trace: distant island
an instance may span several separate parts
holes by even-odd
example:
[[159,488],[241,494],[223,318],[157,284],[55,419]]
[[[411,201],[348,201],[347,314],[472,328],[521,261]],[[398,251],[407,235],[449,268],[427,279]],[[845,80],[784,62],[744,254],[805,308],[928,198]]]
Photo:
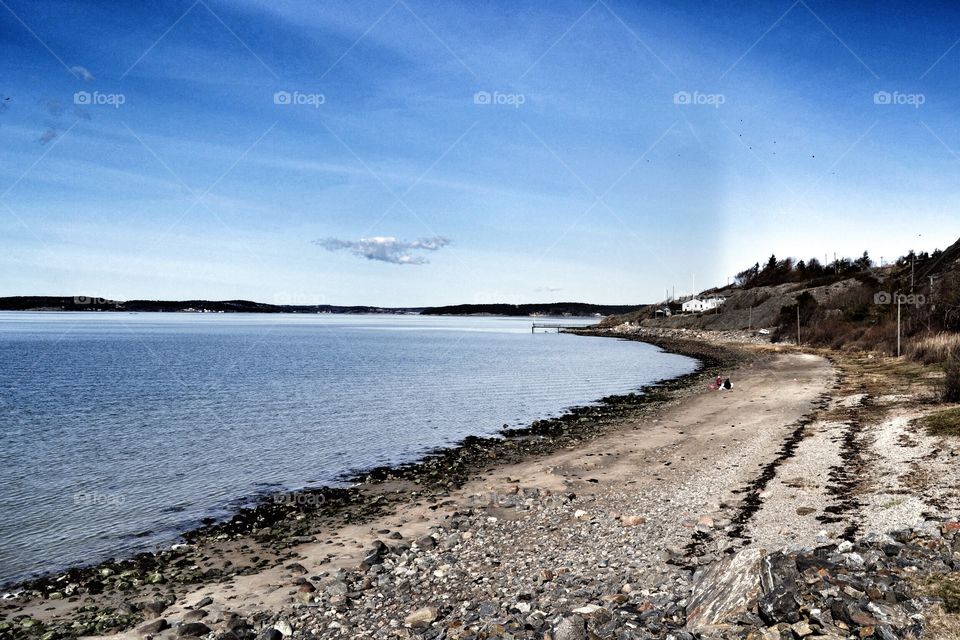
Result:
[[91,296],[14,296],[0,298],[0,311],[51,311],[129,312],[255,313],[362,314],[482,315],[522,316],[602,316],[631,313],[642,309],[644,305],[599,305],[570,302],[520,304],[469,304],[433,307],[400,307],[313,305],[280,305],[241,300],[214,301],[206,300],[161,301],[153,300],[129,300],[123,301]]
[[242,300],[213,301],[209,300],[189,300],[173,301],[151,300],[114,300],[100,297],[80,296],[17,296],[13,297],[0,297],[0,310],[13,311],[78,311],[161,312],[230,313],[343,313],[358,314],[381,313],[420,313],[420,308],[385,308],[370,306],[300,305],[279,305]]

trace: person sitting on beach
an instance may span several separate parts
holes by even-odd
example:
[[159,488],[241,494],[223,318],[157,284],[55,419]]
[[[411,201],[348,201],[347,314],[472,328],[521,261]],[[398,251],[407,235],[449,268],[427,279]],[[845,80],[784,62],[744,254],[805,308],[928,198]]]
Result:
[[716,389],[720,389],[722,385],[723,381],[721,376],[718,374],[715,381],[715,387]]
[[729,378],[729,377],[723,381],[722,388],[726,390],[732,390],[732,384]]

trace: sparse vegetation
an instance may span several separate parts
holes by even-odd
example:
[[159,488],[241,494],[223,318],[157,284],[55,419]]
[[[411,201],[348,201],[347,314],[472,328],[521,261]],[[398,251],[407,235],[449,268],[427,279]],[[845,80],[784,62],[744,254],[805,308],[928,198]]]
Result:
[[944,402],[960,402],[960,359],[955,358],[951,358],[947,363],[945,367],[945,375],[943,397]]
[[923,335],[916,338],[908,344],[906,354],[912,359],[926,364],[943,363],[951,359],[960,360],[960,333],[940,332],[932,335]]
[[828,264],[823,264],[816,258],[796,261],[792,258],[779,259],[772,254],[763,267],[758,263],[736,275],[737,285],[745,289],[761,286],[771,286],[793,282],[813,282],[812,286],[819,286],[849,277],[870,269],[874,264],[866,251],[859,259],[839,258]]
[[935,574],[927,577],[923,586],[923,590],[927,594],[941,599],[944,612],[950,614],[960,614],[960,574],[956,573],[951,573],[947,574]]
[[[762,270],[758,264],[738,275],[738,284],[744,288],[797,282],[787,290],[795,295],[793,303],[782,307],[773,340],[789,340],[797,331],[796,311],[799,306],[802,341],[806,346],[822,346],[834,349],[870,351],[886,355],[897,355],[897,334],[899,325],[901,351],[911,359],[928,364],[942,364],[953,358],[960,360],[960,277],[960,241],[944,251],[916,254],[911,252],[888,266],[876,269],[866,252],[859,260],[839,259],[827,267],[813,261],[794,263],[791,259],[779,260],[772,256]],[[833,282],[836,286],[822,287]]]
[[956,408],[935,413],[927,416],[919,420],[919,424],[926,429],[930,435],[939,436],[943,436],[960,437],[960,408]]
[[[934,640],[960,640],[960,615],[956,614],[946,614],[940,609],[929,614],[924,637]],[[904,640],[911,640],[909,637]]]
[[902,505],[906,502],[906,498],[897,498],[888,501],[881,505],[881,508],[885,509],[889,509],[897,507]]
[[954,573],[939,573],[916,578],[915,583],[919,591],[927,596],[937,598],[943,603],[936,605],[924,613],[926,618],[923,637],[938,640],[960,640],[960,574]]

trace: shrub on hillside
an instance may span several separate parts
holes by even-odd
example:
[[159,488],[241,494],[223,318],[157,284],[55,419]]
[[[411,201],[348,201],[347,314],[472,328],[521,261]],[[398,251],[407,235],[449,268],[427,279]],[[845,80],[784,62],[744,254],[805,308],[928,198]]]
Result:
[[[842,349],[849,341],[849,328],[837,317],[827,317],[813,322],[802,330],[802,338],[804,343],[815,346],[824,346],[836,349]],[[795,335],[796,329],[794,321],[793,331]]]
[[945,374],[943,400],[946,402],[960,402],[960,360],[954,358],[948,361],[945,368]]

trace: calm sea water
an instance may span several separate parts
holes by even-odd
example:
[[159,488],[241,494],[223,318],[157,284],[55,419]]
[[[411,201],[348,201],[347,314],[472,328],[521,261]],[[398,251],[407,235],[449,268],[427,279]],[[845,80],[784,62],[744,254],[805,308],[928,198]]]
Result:
[[159,547],[205,516],[224,517],[244,499],[264,492],[335,483],[351,471],[414,460],[435,447],[455,444],[467,435],[493,435],[505,424],[516,426],[692,370],[696,362],[645,344],[551,333],[531,335],[528,319],[397,316],[105,313],[0,313],[0,583],[40,572]]

